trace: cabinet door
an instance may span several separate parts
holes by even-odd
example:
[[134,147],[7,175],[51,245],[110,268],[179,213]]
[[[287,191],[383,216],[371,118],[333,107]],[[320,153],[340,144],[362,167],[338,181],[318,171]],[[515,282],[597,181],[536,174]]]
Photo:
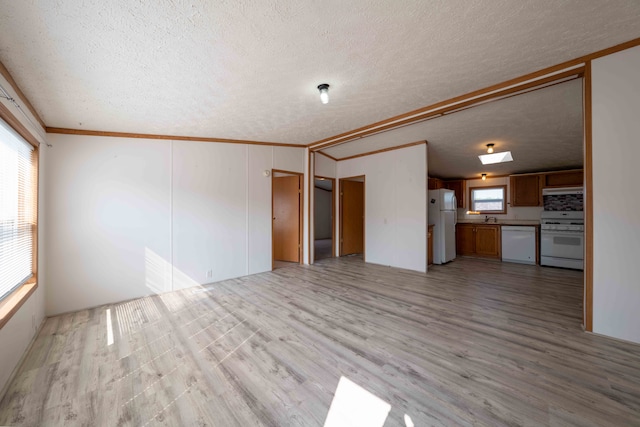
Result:
[[431,190],[439,189],[443,188],[443,181],[437,178],[429,178],[428,181],[428,189]]
[[427,264],[432,266],[433,262],[433,226],[429,226],[428,229],[428,257]]
[[479,225],[475,227],[475,248],[477,256],[496,258],[500,258],[500,248],[501,244],[500,239],[500,226],[495,226]]
[[545,177],[545,187],[552,187],[575,186],[583,186],[583,170],[575,170],[577,171],[572,171],[553,173],[547,173]]
[[541,206],[541,188],[540,183],[541,175],[524,175],[522,176],[510,176],[511,202],[511,207],[520,206]]
[[459,255],[475,255],[475,226],[472,224],[458,224],[456,228],[456,253]]
[[445,181],[445,185],[447,189],[454,190],[457,201],[457,208],[465,208],[465,180],[455,180],[453,181]]

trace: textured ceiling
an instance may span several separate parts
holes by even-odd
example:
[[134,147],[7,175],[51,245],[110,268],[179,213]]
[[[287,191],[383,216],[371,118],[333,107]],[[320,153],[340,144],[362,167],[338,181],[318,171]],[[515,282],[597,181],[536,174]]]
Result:
[[[41,1],[0,0],[0,58],[48,126],[113,131],[201,136],[305,144],[602,49],[640,36],[640,0],[543,0],[531,1],[493,0],[400,0],[306,1],[282,0],[249,1],[161,0],[145,2],[127,0]],[[327,106],[319,102],[316,85],[329,82],[331,101]]]
[[[583,166],[582,78],[571,81],[485,104],[455,113],[372,136],[324,150],[328,154],[339,158],[422,140],[428,140],[428,159],[429,175],[445,178],[472,177],[485,173],[497,175],[574,168]],[[495,143],[495,152],[512,151],[514,162],[483,166],[477,156],[486,153],[487,143]]]

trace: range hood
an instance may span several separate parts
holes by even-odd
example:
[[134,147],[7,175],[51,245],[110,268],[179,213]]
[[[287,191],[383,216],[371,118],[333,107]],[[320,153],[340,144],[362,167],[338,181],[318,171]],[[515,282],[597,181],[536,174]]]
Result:
[[541,191],[543,196],[559,195],[573,195],[584,194],[584,187],[563,187],[561,188],[545,188]]

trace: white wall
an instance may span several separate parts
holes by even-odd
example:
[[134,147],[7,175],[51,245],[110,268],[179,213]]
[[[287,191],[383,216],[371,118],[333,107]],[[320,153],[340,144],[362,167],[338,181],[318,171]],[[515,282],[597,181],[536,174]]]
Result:
[[638,163],[640,156],[640,121],[638,117],[640,109],[640,46],[597,59],[592,62],[593,124],[592,152],[593,158],[594,285],[593,290],[593,332],[640,343],[640,281],[636,267],[640,250],[640,225],[639,221],[640,203],[636,184]]
[[38,288],[20,308],[13,316],[0,330],[0,400],[10,377],[13,372],[17,367],[22,357],[35,335],[40,325],[44,319],[44,297],[45,291],[43,286],[39,284]]
[[500,220],[526,220],[539,221],[541,214],[544,209],[543,207],[511,207],[510,190],[510,181],[509,177],[503,177],[491,178],[487,177],[485,181],[478,179],[466,180],[466,190],[467,207],[464,209],[458,209],[457,214],[458,220],[470,219],[473,220],[486,217],[483,215],[468,215],[466,212],[470,210],[469,201],[469,188],[476,187],[480,187],[506,185],[507,203],[507,214],[491,214],[490,216],[498,218]]
[[365,254],[367,262],[426,272],[426,249],[427,217],[426,204],[427,182],[427,160],[426,143],[416,146],[338,162],[337,167],[337,178],[365,175]]
[[314,240],[323,239],[330,239],[332,236],[332,211],[331,213],[333,191],[328,191],[314,186],[315,199],[314,197]]
[[315,153],[315,175],[328,178],[335,178],[336,174],[337,162],[321,154]]
[[52,146],[47,176],[49,220],[46,251],[49,266],[47,280],[51,284],[47,296],[47,311],[50,315],[270,270],[271,266],[271,178],[263,175],[264,170],[275,168],[303,172],[303,149],[246,145],[61,135],[49,135]]
[[[35,291],[0,330],[0,400],[1,400],[9,379],[21,360],[25,351],[34,338],[37,331],[45,317],[45,310],[44,303],[46,288],[46,264],[44,252],[46,221],[45,200],[47,196],[44,186],[44,175],[47,168],[48,147],[43,143],[39,147],[39,207],[38,214],[39,218],[38,229],[38,286]],[[7,100],[0,99],[1,103],[29,130],[36,134],[39,141],[45,142],[45,132],[37,123],[35,119],[23,104],[23,109],[32,118],[30,123],[15,106]],[[0,74],[0,83],[18,103],[22,105],[22,101],[5,79]]]
[[[248,273],[247,269],[248,253],[248,205],[247,194],[248,184],[247,169],[248,146],[235,144],[222,145],[214,144],[173,144],[172,222],[173,232],[172,250],[174,267],[190,279],[184,283],[174,280],[174,289],[194,286],[193,279],[198,283],[203,283],[235,277]],[[213,280],[207,276],[207,270],[212,270]]]
[[47,314],[51,315],[133,298],[171,289],[171,141],[55,135],[50,135],[50,163],[46,179],[48,194],[48,229],[46,251],[49,266],[48,273]]
[[251,274],[271,270],[272,266],[271,254],[272,248],[272,216],[271,177],[265,178],[263,172],[272,168],[274,147],[254,145],[248,147],[248,165],[247,176],[250,184],[247,193],[247,203],[248,209],[252,214],[248,216],[248,242],[247,271]]

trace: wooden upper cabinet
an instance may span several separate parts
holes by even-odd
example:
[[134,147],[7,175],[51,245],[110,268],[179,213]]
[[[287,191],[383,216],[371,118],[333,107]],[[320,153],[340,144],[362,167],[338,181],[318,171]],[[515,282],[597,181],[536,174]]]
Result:
[[537,174],[517,175],[510,175],[511,207],[538,206],[543,206],[542,193],[542,189],[549,187],[562,187],[583,186],[583,170],[570,170],[572,171],[549,172]]
[[514,175],[510,176],[511,207],[534,206],[542,206],[542,200],[541,192],[543,175],[535,174],[530,175]]
[[452,190],[454,190],[457,201],[457,208],[465,208],[466,203],[465,202],[465,198],[466,180],[453,180],[451,181],[444,181],[445,188]]
[[457,201],[457,208],[465,208],[466,204],[465,196],[466,184],[466,180],[452,180],[444,181],[440,179],[436,178],[428,178],[428,189],[431,190],[439,189],[443,188],[453,190],[455,194]]
[[428,189],[431,190],[439,189],[444,188],[443,182],[441,179],[435,178],[429,178],[428,181]]
[[566,171],[562,172],[550,173],[545,174],[545,178],[544,187],[564,187],[579,186],[583,186],[583,170],[575,170],[573,171]]

